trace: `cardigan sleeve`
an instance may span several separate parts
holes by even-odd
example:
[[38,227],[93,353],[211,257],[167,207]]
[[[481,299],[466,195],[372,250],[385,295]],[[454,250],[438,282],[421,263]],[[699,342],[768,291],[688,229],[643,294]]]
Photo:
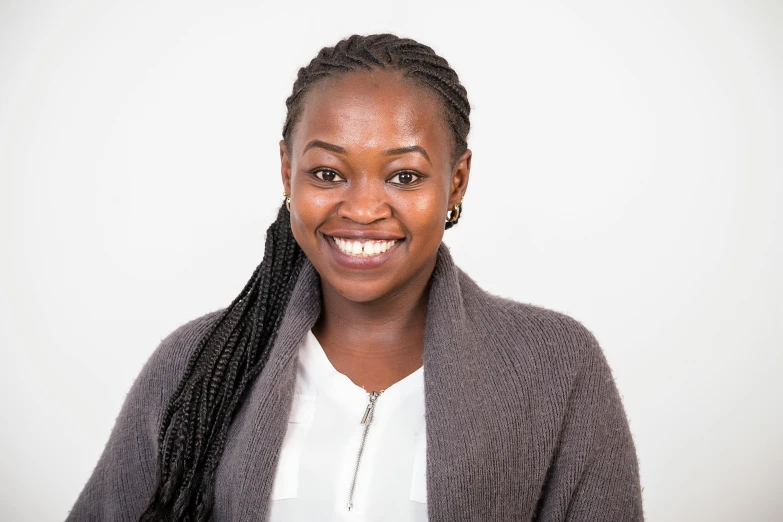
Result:
[[559,445],[547,483],[548,497],[540,513],[540,522],[638,522],[644,520],[639,472],[635,448],[622,402],[606,359],[593,335],[586,331],[587,347],[581,367],[572,387],[561,432]]
[[121,521],[136,521],[146,506],[155,483],[156,472],[158,427],[162,413],[182,375],[188,358],[218,312],[214,312],[182,326],[164,339],[146,363],[128,393],[103,452],[92,474],[68,515],[67,522]]

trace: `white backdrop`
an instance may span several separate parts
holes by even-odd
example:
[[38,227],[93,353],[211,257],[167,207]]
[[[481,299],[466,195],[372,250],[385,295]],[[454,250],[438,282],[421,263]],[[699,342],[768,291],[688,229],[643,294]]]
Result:
[[0,520],[62,521],[90,474],[132,381],[159,341],[181,323],[231,302],[262,257],[263,234],[282,200],[277,146],[288,95],[297,70],[321,49],[352,33],[393,32],[430,44],[457,69],[473,103],[473,173],[460,225],[445,235],[458,263],[489,291],[566,312],[584,323],[599,339],[616,376],[638,449],[647,517],[652,521],[783,521],[783,354],[783,160],[783,3],[772,1],[571,2],[471,2],[402,0],[381,6],[361,1],[300,2],[34,2],[0,2]]

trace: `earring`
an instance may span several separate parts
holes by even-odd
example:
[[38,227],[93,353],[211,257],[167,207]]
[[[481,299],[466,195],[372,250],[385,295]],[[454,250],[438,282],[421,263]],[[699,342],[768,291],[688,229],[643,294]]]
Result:
[[284,192],[285,202],[286,207],[290,214],[290,207],[291,199],[286,192]]
[[461,212],[463,197],[460,202],[447,212],[446,222],[450,223],[456,223],[459,218]]

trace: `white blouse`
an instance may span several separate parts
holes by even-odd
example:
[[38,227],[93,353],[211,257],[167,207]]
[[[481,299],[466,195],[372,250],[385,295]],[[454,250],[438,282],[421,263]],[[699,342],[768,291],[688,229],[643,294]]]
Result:
[[[427,520],[426,491],[426,446],[423,368],[417,370],[391,386],[375,398],[373,409],[368,407],[373,396],[334,368],[313,334],[309,332],[299,351],[299,361],[294,400],[274,482],[269,522],[324,521],[372,521],[419,522]],[[357,460],[364,436],[365,438],[357,472]],[[355,476],[351,508],[348,508]],[[365,416],[369,422],[360,424]]]

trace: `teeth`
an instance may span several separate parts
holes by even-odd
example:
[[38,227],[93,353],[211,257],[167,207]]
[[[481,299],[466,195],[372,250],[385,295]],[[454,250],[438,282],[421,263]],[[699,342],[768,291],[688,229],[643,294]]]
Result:
[[367,257],[378,255],[386,251],[394,245],[397,240],[383,241],[379,241],[373,240],[364,242],[356,240],[349,240],[337,237],[333,237],[334,242],[339,250],[347,255]]

